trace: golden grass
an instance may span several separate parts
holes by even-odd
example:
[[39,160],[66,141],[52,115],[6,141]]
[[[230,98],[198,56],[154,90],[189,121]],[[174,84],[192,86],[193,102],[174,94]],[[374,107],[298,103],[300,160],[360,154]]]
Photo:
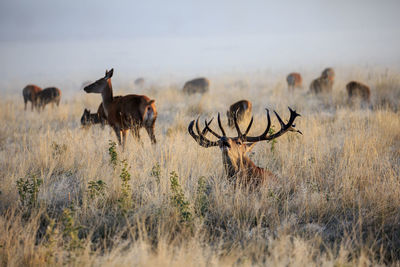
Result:
[[[178,86],[152,86],[146,94],[155,99],[159,114],[156,124],[157,145],[152,147],[145,131],[141,130],[142,146],[129,137],[126,152],[117,147],[118,160],[126,159],[129,166],[131,194],[129,210],[123,210],[119,204],[123,190],[120,177],[121,167],[112,168],[108,152],[110,140],[117,140],[108,127],[103,130],[97,125],[87,130],[80,128],[80,117],[85,107],[95,111],[100,101],[98,95],[87,95],[82,92],[62,103],[58,109],[47,108],[42,114],[24,112],[22,99],[19,92],[0,100],[0,265],[15,266],[71,265],[114,266],[219,266],[223,265],[322,266],[400,264],[400,119],[399,115],[400,91],[400,74],[385,71],[369,72],[354,70],[353,75],[371,86],[373,109],[363,109],[357,106],[349,107],[346,103],[345,85],[351,75],[347,72],[338,73],[332,96],[315,96],[307,94],[308,85],[289,96],[285,82],[285,74],[264,77],[262,73],[212,77],[211,92],[207,95],[190,97],[180,94]],[[283,119],[288,116],[287,106],[293,107],[301,114],[296,127],[303,132],[303,136],[290,133],[278,139],[272,151],[269,143],[257,143],[251,157],[257,165],[269,169],[280,178],[281,183],[266,185],[256,192],[232,189],[223,172],[221,155],[218,148],[205,149],[197,145],[187,132],[187,124],[199,115],[209,118],[221,112],[226,123],[225,113],[230,104],[244,98],[253,102],[254,124],[251,134],[261,133],[266,125],[265,107],[277,110]],[[21,204],[17,186],[17,179],[33,177],[43,179],[35,204],[28,207]],[[193,219],[182,220],[179,207],[175,207],[170,200],[172,195],[169,178],[172,171],[176,171]],[[103,193],[93,199],[88,196],[89,181],[103,180],[107,185]],[[202,216],[194,211],[199,194],[204,194],[206,211]],[[67,209],[72,210],[73,227],[67,228],[63,212]],[[198,179],[204,175],[207,190],[198,193]],[[129,93],[131,87],[127,84],[122,92],[115,88],[116,95]],[[158,163],[161,175],[150,175]],[[72,237],[75,228],[78,239]],[[71,246],[75,240],[79,245]]]

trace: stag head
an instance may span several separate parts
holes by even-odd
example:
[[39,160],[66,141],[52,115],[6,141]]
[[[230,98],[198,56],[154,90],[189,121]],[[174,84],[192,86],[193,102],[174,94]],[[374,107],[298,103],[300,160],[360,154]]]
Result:
[[[218,124],[222,134],[221,136],[209,127],[212,121],[212,118],[208,123],[205,119],[205,126],[203,130],[200,130],[198,119],[195,121],[193,120],[189,125],[188,130],[190,134],[196,141],[200,145],[207,148],[209,147],[218,146],[222,152],[224,167],[228,177],[232,178],[236,175],[240,173],[246,176],[254,175],[257,176],[262,175],[263,171],[259,168],[248,158],[247,154],[258,141],[270,141],[284,134],[289,131],[293,131],[302,134],[300,131],[295,129],[294,120],[300,115],[295,111],[289,108],[290,113],[290,117],[287,123],[284,123],[278,114],[274,112],[282,128],[277,132],[273,134],[268,134],[271,126],[271,121],[268,108],[266,109],[268,122],[266,130],[261,135],[252,137],[248,135],[253,122],[253,116],[245,132],[243,134],[241,131],[237,121],[237,114],[234,115],[234,122],[238,137],[227,137],[220,119],[220,114],[218,114]],[[204,136],[209,132],[219,140],[213,142]],[[194,132],[193,128],[195,125],[197,133]]]

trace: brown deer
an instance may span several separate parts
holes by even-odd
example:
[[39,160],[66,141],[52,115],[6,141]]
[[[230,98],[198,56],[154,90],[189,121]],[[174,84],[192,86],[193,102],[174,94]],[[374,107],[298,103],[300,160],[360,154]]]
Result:
[[111,79],[113,75],[113,69],[110,70],[106,72],[104,77],[89,85],[84,88],[85,93],[98,93],[102,95],[102,104],[107,120],[108,124],[112,127],[116,134],[119,143],[124,149],[126,141],[126,135],[130,129],[134,137],[140,140],[139,129],[144,126],[153,144],[157,143],[154,133],[154,128],[157,115],[155,104],[155,100],[152,100],[144,95],[135,95],[133,94],[120,97],[113,97],[113,93]]
[[288,84],[288,88],[291,90],[294,90],[294,88],[302,88],[302,77],[300,73],[293,72],[288,75],[286,79]]
[[210,83],[208,79],[204,78],[196,78],[185,83],[183,88],[183,92],[190,95],[193,94],[198,93],[203,94],[207,92],[208,92]]
[[[101,124],[101,125],[103,129],[106,123],[107,125],[107,117],[106,117],[102,103],[101,102],[97,110],[97,113],[90,113],[90,110],[88,110],[85,108],[84,112],[81,118],[81,125],[84,126],[89,126],[95,124]],[[115,96],[112,98],[116,99],[122,97],[120,96]]]
[[234,127],[234,118],[235,114],[237,116],[237,120],[238,122],[243,121],[250,119],[252,111],[252,104],[250,101],[246,100],[241,100],[231,105],[227,113],[228,122],[228,126],[232,128]]
[[44,110],[45,106],[50,103],[54,106],[54,102],[58,107],[61,99],[61,92],[58,88],[54,87],[50,87],[44,89],[37,94],[36,105],[38,111],[43,110]]
[[31,106],[31,110],[33,111],[34,106],[36,106],[37,93],[43,90],[39,87],[35,85],[27,85],[23,90],[24,106],[24,110],[28,109],[27,108],[27,102],[30,101],[32,105]]
[[[275,175],[268,170],[256,166],[246,154],[251,150],[256,142],[263,141],[270,141],[284,134],[289,131],[294,131],[302,134],[300,131],[295,129],[294,121],[299,114],[289,108],[290,114],[289,121],[285,124],[277,113],[274,112],[282,128],[277,133],[269,134],[271,123],[268,109],[266,109],[268,122],[266,130],[261,135],[253,137],[247,136],[253,122],[253,117],[251,120],[245,132],[243,134],[238,125],[236,115],[234,118],[235,127],[238,134],[238,137],[227,137],[224,129],[222,126],[219,114],[218,115],[218,124],[222,134],[222,136],[218,134],[209,128],[212,118],[209,122],[205,121],[205,128],[201,131],[199,128],[198,118],[196,121],[191,121],[188,128],[189,133],[199,145],[207,148],[217,146],[222,150],[222,158],[225,171],[230,181],[237,185],[249,186],[253,188],[258,186],[267,180],[275,179]],[[211,141],[204,136],[209,132],[219,139],[216,141]],[[194,124],[196,128],[197,134],[193,130]]]
[[351,81],[346,85],[346,89],[348,94],[349,101],[351,101],[356,98],[359,98],[366,103],[370,103],[370,88],[366,85],[356,81]]
[[332,83],[333,84],[335,76],[335,72],[334,72],[333,68],[329,68],[331,67],[324,69],[323,72],[322,72],[320,77],[322,77],[322,78],[330,80]]

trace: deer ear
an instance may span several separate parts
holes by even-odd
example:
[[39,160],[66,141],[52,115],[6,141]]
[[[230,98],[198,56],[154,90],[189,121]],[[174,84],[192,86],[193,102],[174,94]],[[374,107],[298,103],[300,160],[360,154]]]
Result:
[[113,75],[113,68],[109,71],[106,70],[105,77],[106,78],[108,79],[112,77]]
[[150,105],[156,102],[154,101],[156,100],[150,100],[148,103],[148,105]]
[[246,144],[246,150],[247,154],[249,151],[250,153],[256,143],[250,143]]

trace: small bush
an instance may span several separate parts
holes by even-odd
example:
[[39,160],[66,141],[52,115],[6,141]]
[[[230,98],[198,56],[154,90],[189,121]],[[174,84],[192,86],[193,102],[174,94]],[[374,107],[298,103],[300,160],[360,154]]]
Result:
[[190,211],[190,205],[189,201],[185,198],[183,191],[180,184],[179,185],[178,177],[177,173],[173,171],[173,172],[170,173],[171,191],[172,191],[171,200],[172,205],[177,209],[180,215],[181,221],[182,222],[190,222],[192,218],[192,215]]
[[109,140],[109,149],[108,149],[110,157],[110,163],[113,167],[115,169],[117,165],[118,161],[118,155],[116,151],[116,143],[113,141]]
[[40,187],[42,183],[42,179],[37,178],[36,175],[31,175],[26,179],[21,178],[17,180],[17,186],[18,192],[22,206],[26,207],[29,209],[33,207],[36,207],[38,203],[38,194],[40,190]]

